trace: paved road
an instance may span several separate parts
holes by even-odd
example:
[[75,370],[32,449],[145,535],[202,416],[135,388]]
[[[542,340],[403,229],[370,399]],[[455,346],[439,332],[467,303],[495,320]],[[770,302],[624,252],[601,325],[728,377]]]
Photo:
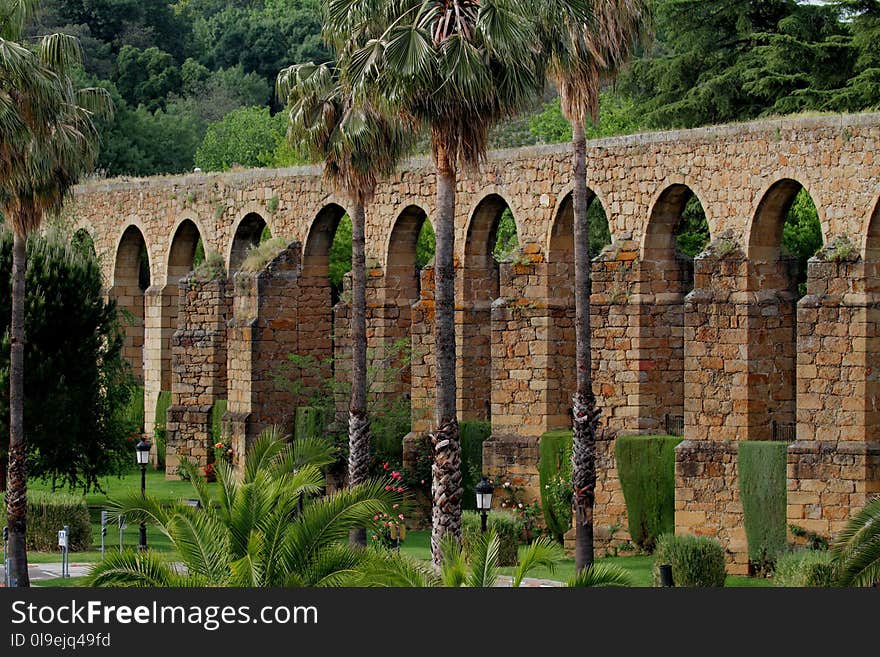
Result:
[[[31,581],[57,579],[61,578],[61,567],[60,563],[29,564],[29,572]],[[536,588],[553,587],[559,587],[563,584],[559,581],[544,579],[527,578],[522,582],[522,587]],[[70,577],[78,577],[87,575],[92,564],[70,563]],[[504,575],[498,577],[498,587],[510,587],[512,578]],[[4,580],[5,574],[0,565],[0,586]]]
[[[53,579],[57,579],[61,577],[61,566],[60,561],[57,563],[33,564],[29,564],[29,576],[31,581],[37,581]],[[80,577],[88,574],[92,564],[87,564],[71,563],[69,568],[71,577]],[[5,580],[5,575],[4,568],[0,564],[0,587]]]

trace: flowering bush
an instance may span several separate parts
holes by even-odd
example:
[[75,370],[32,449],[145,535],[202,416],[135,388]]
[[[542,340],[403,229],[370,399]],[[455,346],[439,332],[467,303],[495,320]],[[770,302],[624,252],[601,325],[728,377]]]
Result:
[[216,474],[213,463],[208,463],[203,469],[205,476],[207,481],[212,482],[216,480]]
[[508,480],[496,480],[494,487],[500,501],[500,508],[512,512],[518,523],[522,541],[527,543],[542,534],[543,526],[543,511],[538,501],[526,502],[522,500],[523,488],[514,485]]
[[221,442],[215,443],[213,448],[214,456],[214,462],[216,463],[223,460],[231,464],[233,461],[233,457],[234,453],[232,447]]

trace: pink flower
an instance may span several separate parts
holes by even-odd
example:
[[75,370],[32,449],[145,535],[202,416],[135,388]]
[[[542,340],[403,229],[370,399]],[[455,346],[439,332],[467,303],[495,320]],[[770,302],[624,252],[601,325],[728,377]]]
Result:
[[399,504],[394,504],[393,507],[395,509],[397,509],[399,506]]
[[398,487],[396,490],[396,492],[401,493],[405,492],[403,487]]
[[375,520],[373,521],[377,521],[379,518],[378,514],[377,516],[376,514],[373,519]]
[[425,484],[425,480],[423,479],[419,482],[423,485]]
[[404,519],[404,515],[403,514],[399,514],[398,517],[401,521],[402,520]]
[[501,505],[503,509],[504,508],[506,507],[506,503],[502,503]]
[[383,469],[387,470],[389,468],[389,464],[387,462],[383,464]]
[[385,491],[391,491],[392,489],[393,488],[389,485],[386,485],[385,487]]
[[519,503],[518,506],[521,510],[523,508],[523,504],[521,503]]

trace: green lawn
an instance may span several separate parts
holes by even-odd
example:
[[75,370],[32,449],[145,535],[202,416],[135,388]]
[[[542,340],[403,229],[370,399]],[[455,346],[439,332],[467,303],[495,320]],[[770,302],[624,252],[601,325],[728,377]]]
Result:
[[[632,577],[635,587],[650,587],[652,580],[653,557],[641,555],[630,556],[607,557],[598,559],[598,563],[615,564],[627,570]],[[430,543],[430,530],[410,531],[401,547],[401,551],[421,560],[430,560],[431,556]],[[575,574],[574,558],[567,558],[562,561],[553,574],[546,569],[542,568],[535,569],[529,576],[541,579],[551,579],[565,582]],[[734,576],[728,576],[725,585],[729,587],[763,587],[772,586],[772,582],[764,578],[754,578]],[[513,573],[513,567],[506,567],[501,569],[502,574],[509,575]]]
[[[105,477],[99,481],[105,493],[91,493],[85,496],[89,508],[92,530],[92,550],[83,552],[72,552],[70,556],[71,563],[93,563],[101,560],[100,546],[101,538],[100,515],[108,500],[122,495],[140,492],[140,472],[134,471],[122,477]],[[188,481],[165,481],[164,472],[148,469],[146,476],[146,491],[150,495],[167,502],[197,497],[192,486]],[[150,548],[163,552],[174,558],[168,539],[155,528],[147,525],[147,543]],[[43,552],[29,551],[28,560],[33,563],[49,563],[60,562],[60,552]],[[137,525],[128,525],[123,531],[123,547],[134,547],[139,543],[139,529]],[[107,550],[119,550],[119,531],[117,525],[109,525],[105,542]],[[51,491],[51,485],[47,482],[37,480],[29,483],[29,489],[36,490]],[[213,490],[217,484],[208,484]]]

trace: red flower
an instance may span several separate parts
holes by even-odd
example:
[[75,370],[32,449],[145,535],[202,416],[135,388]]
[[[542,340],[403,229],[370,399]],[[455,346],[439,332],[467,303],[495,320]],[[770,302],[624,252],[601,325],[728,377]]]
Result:
[[385,488],[386,491],[391,491],[392,489],[393,488],[389,485],[386,485]]

